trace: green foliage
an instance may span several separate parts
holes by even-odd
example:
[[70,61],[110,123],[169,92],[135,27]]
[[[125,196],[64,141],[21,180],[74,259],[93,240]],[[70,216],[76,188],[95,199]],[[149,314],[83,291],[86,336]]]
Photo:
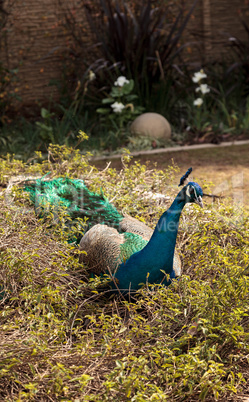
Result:
[[48,145],[49,143],[70,145],[76,141],[77,134],[80,129],[85,129],[87,122],[87,114],[82,116],[79,114],[75,117],[75,106],[73,101],[69,109],[65,109],[60,105],[60,113],[63,114],[59,117],[55,112],[51,112],[44,108],[41,109],[41,113],[42,121],[38,121],[35,123],[37,127],[36,134],[43,145]]
[[66,109],[61,105],[59,110],[56,108],[54,112],[44,108],[41,109],[41,118],[35,122],[29,121],[28,119],[20,118],[7,125],[5,123],[2,128],[0,126],[0,141],[3,140],[2,153],[15,154],[15,157],[24,160],[28,160],[35,159],[35,153],[37,150],[42,152],[45,157],[50,143],[70,146],[72,145],[77,146],[79,145],[78,134],[79,130],[87,130],[91,124],[89,120],[87,112],[81,113],[74,115],[73,111],[73,107]]
[[55,139],[53,131],[52,123],[52,119],[51,119],[54,115],[54,113],[50,113],[49,111],[44,108],[42,108],[41,111],[41,117],[43,118],[44,122],[36,122],[37,127],[38,126],[40,130],[39,135],[42,139],[42,140],[46,142],[48,141],[54,143],[55,143]]
[[218,142],[229,139],[233,139],[241,135],[244,137],[248,137],[248,98],[241,96],[243,89],[243,79],[241,74],[236,75],[232,75],[232,71],[228,74],[228,62],[221,63],[207,64],[204,70],[206,76],[205,81],[201,80],[189,86],[188,95],[175,104],[178,106],[181,117],[182,127],[179,124],[176,131],[181,132],[184,127],[185,133],[185,138],[183,135],[183,141],[199,142]]
[[[140,114],[143,112],[144,108],[140,106],[134,106],[133,101],[137,99],[137,95],[131,93],[134,88],[134,82],[132,79],[128,81],[126,78],[121,76],[117,80],[111,90],[107,98],[102,99],[102,104],[111,106],[108,108],[100,108],[96,111],[105,117],[102,121],[104,120],[107,126],[109,120],[111,124],[115,128],[122,129],[135,118],[135,116]],[[122,78],[127,81],[118,85],[118,80]]]
[[[241,98],[241,86],[233,88],[232,77],[226,77],[227,64],[222,65],[208,66],[204,70],[207,75],[206,82],[211,91],[203,97],[203,104],[199,107],[194,105],[196,84],[192,83],[185,77],[179,88],[174,86],[173,81],[163,81],[154,88],[150,100],[150,111],[162,113],[169,121],[173,129],[172,143],[154,141],[150,138],[130,136],[129,124],[135,116],[142,111],[140,100],[134,93],[132,80],[122,86],[114,86],[110,92],[105,92],[105,97],[102,102],[102,107],[98,109],[100,118],[96,120],[96,108],[99,104],[91,105],[87,97],[81,105],[77,100],[73,100],[68,108],[61,105],[54,109],[41,108],[41,117],[35,124],[24,119],[19,120],[9,125],[4,124],[1,129],[1,136],[2,148],[5,153],[15,154],[17,158],[27,159],[35,158],[34,151],[38,149],[46,156],[49,143],[71,145],[78,145],[77,134],[80,128],[90,133],[89,144],[79,144],[82,153],[92,149],[95,153],[106,152],[120,152],[120,148],[126,147],[131,151],[172,145],[176,142],[216,142],[248,136],[249,119],[248,98]],[[116,102],[126,106],[119,112],[114,112],[111,106]],[[81,102],[80,88],[77,99]],[[95,110],[93,115],[87,108]],[[196,95],[200,98],[200,92]]]

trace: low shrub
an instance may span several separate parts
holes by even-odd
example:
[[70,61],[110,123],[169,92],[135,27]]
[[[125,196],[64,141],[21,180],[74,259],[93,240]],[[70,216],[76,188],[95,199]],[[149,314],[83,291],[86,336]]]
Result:
[[[50,145],[48,159],[42,161],[38,152],[35,163],[25,164],[11,157],[0,159],[1,183],[3,190],[0,196],[0,250],[2,299],[0,303],[1,346],[0,359],[0,400],[53,400],[116,401],[217,400],[236,399],[248,386],[248,341],[249,337],[248,302],[248,265],[249,215],[245,209],[238,216],[225,198],[201,210],[194,206],[183,211],[177,245],[182,255],[183,275],[168,288],[162,286],[142,288],[132,300],[112,297],[99,289],[100,278],[90,278],[85,267],[79,264],[77,247],[67,242],[68,234],[64,230],[66,212],[62,210],[55,221],[52,211],[46,218],[37,218],[27,194],[19,187],[26,176],[41,176],[50,172],[50,177],[65,176],[83,178],[93,191],[101,189],[117,208],[142,220],[152,227],[176,194],[175,176],[177,169],[173,166],[164,171],[150,170],[144,165],[129,162],[129,156],[123,156],[123,169],[119,172],[109,167],[102,172],[90,166],[87,157],[83,157],[78,151],[64,146]],[[167,194],[170,198],[162,202],[159,198],[145,197],[151,191]],[[72,233],[78,230],[77,223],[71,227]],[[206,192],[209,184],[200,183]]]

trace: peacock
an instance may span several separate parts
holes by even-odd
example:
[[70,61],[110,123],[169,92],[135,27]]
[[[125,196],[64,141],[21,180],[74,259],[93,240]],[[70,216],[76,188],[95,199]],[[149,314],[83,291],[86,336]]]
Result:
[[[202,200],[203,192],[200,186],[194,182],[188,182],[177,195],[172,204],[162,215],[153,231],[148,226],[134,218],[120,214],[117,210],[103,195],[91,192],[80,179],[58,178],[53,180],[38,179],[32,184],[26,185],[25,190],[29,191],[31,199],[34,203],[37,213],[44,214],[48,205],[66,208],[72,220],[79,217],[83,218],[88,217],[87,226],[84,236],[79,240],[80,261],[84,263],[93,274],[100,275],[106,273],[111,275],[112,287],[124,292],[137,290],[146,282],[153,284],[169,284],[171,280],[181,274],[181,260],[175,248],[180,216],[186,203],[196,203],[203,208]],[[179,185],[183,185],[192,171],[191,167],[181,179]]]

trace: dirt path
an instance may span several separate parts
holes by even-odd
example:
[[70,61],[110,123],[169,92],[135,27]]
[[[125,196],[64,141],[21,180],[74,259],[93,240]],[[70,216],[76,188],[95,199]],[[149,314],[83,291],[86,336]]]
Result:
[[[249,145],[240,145],[221,148],[215,148],[183,151],[134,157],[133,160],[138,160],[142,162],[150,161],[151,168],[156,161],[158,169],[165,168],[172,163],[172,159],[177,164],[183,173],[191,166],[194,168],[193,177],[200,182],[205,179],[214,183],[214,193],[224,194],[226,196],[234,196],[234,194],[240,194],[243,198],[243,202],[249,206]],[[111,166],[120,169],[122,166],[120,159],[112,159]],[[101,169],[106,166],[107,161],[95,161],[94,165]]]

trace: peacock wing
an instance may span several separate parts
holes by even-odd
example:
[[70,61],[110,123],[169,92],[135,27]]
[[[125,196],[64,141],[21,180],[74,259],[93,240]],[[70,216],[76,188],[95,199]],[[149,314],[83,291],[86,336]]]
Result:
[[85,252],[80,254],[80,261],[87,265],[88,269],[92,272],[98,275],[102,273],[108,273],[108,266],[113,274],[120,264],[126,261],[135,253],[144,248],[148,241],[143,239],[140,235],[128,232],[121,234],[114,228],[112,228],[106,225],[98,224],[90,229],[82,238],[79,245],[80,250]]
[[98,275],[102,273],[108,273],[108,268],[114,273],[116,269],[122,262],[120,254],[120,246],[125,243],[125,239],[123,234],[119,234],[117,230],[106,225],[98,224],[90,229],[82,238],[79,244],[80,250],[86,252],[80,254],[80,261],[84,263],[88,268],[92,272]]
[[129,216],[125,216],[119,224],[119,228],[120,232],[128,232],[140,235],[143,239],[149,241],[149,240],[153,233],[153,230],[150,228],[144,223],[135,218]]

